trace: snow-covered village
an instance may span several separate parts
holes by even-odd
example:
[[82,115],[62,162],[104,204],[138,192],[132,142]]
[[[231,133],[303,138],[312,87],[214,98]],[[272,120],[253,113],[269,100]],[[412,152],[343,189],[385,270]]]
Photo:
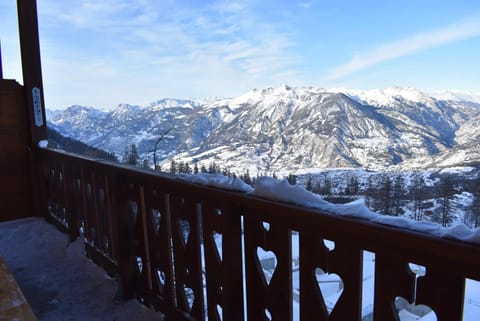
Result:
[[53,1],[19,0],[0,2],[0,321],[155,321],[478,321],[480,313],[480,89],[478,53],[480,49],[480,5],[475,1],[446,2],[405,0],[400,2],[227,0],[190,1],[108,0]]

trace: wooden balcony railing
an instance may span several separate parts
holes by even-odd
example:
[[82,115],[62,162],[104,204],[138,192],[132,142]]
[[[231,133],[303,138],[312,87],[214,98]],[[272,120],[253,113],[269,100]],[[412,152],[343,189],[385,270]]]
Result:
[[[382,321],[399,320],[394,303],[397,297],[433,308],[438,321],[462,321],[466,278],[480,280],[480,247],[365,221],[342,217],[246,195],[187,183],[148,171],[46,149],[38,150],[48,217],[74,238],[83,233],[88,256],[109,273],[117,276],[125,297],[135,296],[146,305],[161,310],[170,320],[290,320],[294,319],[347,321],[362,320],[362,275],[364,250],[375,253],[373,320]],[[343,281],[343,292],[330,314],[322,296],[315,274],[316,268],[340,276]],[[259,251],[271,251],[276,258],[276,266],[270,280],[265,277],[258,255]],[[299,260],[295,263],[298,271],[292,268],[292,234],[298,241]],[[418,279],[409,269],[410,262],[424,266],[427,274]],[[299,291],[295,295],[292,287],[294,275],[298,277]],[[324,238],[335,243],[333,251],[324,245]],[[214,235],[221,235],[221,246],[215,242]]]

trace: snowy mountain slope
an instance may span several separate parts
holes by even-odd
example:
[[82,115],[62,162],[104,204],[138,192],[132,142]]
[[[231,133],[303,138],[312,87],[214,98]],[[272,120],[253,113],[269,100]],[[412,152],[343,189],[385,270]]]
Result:
[[223,167],[227,166],[236,171],[246,170],[268,172],[318,167],[374,167],[401,164],[416,157],[423,157],[424,162],[436,163],[435,155],[442,155],[455,148],[472,150],[473,156],[478,154],[468,133],[478,132],[479,122],[474,120],[480,113],[472,104],[459,101],[442,101],[412,88],[389,88],[382,90],[363,91],[345,90],[328,90],[312,87],[291,87],[283,85],[277,88],[256,89],[236,98],[226,99],[194,100],[163,99],[146,106],[121,105],[111,112],[101,112],[86,108],[70,108],[50,119],[49,123],[66,135],[73,135],[77,138],[92,145],[122,155],[128,144],[135,143],[141,156],[151,161],[154,143],[166,130],[173,129],[158,146],[157,156],[166,163],[173,157],[187,161],[207,163],[214,161]]
[[53,113],[47,113],[48,125],[55,129],[65,136],[75,138],[85,143],[89,144],[91,139],[101,134],[101,129],[96,126],[96,122],[99,118],[103,117],[106,113],[100,110],[90,107],[81,106],[77,105],[73,105],[62,111],[57,111]]
[[466,102],[475,103],[480,105],[480,92],[466,92],[455,90],[449,90],[451,91],[447,91],[433,92],[429,94],[433,97],[434,97],[439,100],[449,101]]
[[457,130],[455,139],[457,143],[453,148],[440,155],[437,156],[435,160],[435,164],[440,167],[451,166],[480,164],[480,115],[470,119],[466,122]]
[[285,168],[296,169],[307,167],[351,167],[375,165],[388,166],[415,157],[435,154],[449,149],[455,144],[454,134],[461,124],[477,112],[463,106],[453,106],[437,101],[422,94],[417,94],[418,101],[413,102],[402,97],[391,98],[391,105],[371,104],[363,104],[341,93],[333,93],[323,90],[308,88],[291,88],[284,86],[274,89],[258,90],[233,100],[222,103],[234,110],[236,114],[228,123],[221,126],[201,145],[199,159],[197,151],[184,153],[179,156],[189,160],[215,159],[231,167],[243,162],[245,168],[254,163],[256,167],[269,171],[279,171]]

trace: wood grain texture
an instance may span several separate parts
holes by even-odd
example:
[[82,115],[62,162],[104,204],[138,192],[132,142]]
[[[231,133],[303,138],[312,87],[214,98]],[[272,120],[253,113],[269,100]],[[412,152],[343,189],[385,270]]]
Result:
[[15,279],[8,269],[2,256],[0,256],[0,320],[12,320],[33,321],[37,320]]
[[1,197],[0,208],[0,222],[26,217],[34,215],[34,210],[33,201],[25,201],[34,198],[32,186],[32,178],[30,165],[29,140],[29,125],[25,105],[24,88],[14,81],[10,80],[0,80],[0,193]]

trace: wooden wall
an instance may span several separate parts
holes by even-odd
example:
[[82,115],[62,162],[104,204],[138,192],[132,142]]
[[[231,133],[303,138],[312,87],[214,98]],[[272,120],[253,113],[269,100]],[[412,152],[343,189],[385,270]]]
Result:
[[29,130],[25,99],[24,88],[13,80],[4,80],[0,79],[0,221],[6,221],[31,216],[34,214],[34,201],[29,156]]

